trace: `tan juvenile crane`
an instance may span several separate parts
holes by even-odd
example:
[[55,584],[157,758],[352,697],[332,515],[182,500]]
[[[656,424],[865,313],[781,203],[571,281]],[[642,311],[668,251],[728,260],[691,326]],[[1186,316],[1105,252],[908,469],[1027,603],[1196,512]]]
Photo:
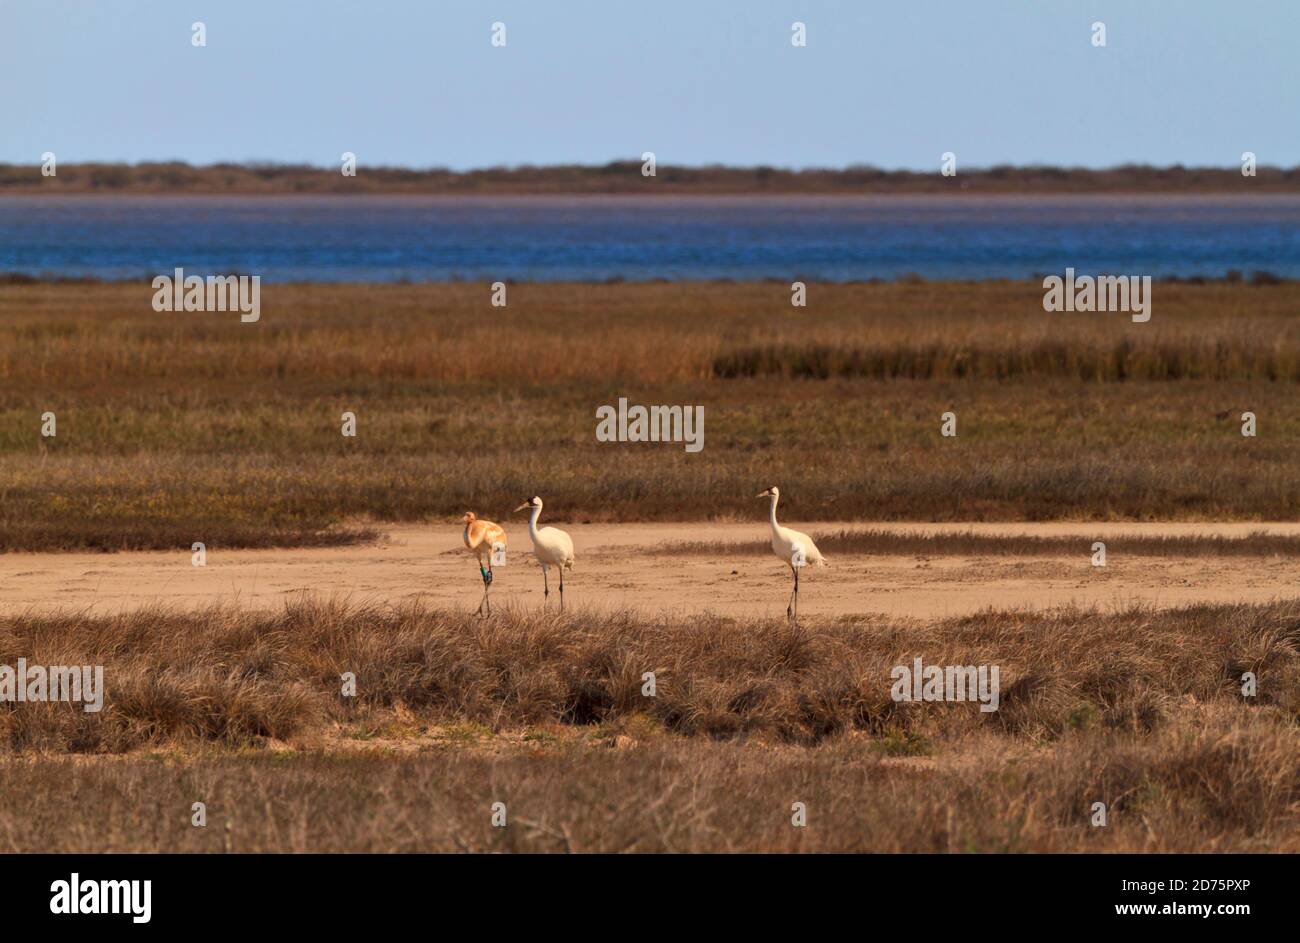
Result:
[[478,610],[481,614],[486,606],[487,615],[491,614],[489,589],[494,577],[493,570],[493,556],[497,551],[504,553],[507,543],[507,537],[503,528],[494,522],[478,519],[473,512],[466,512],[463,518],[464,527],[463,538],[466,547],[477,557],[484,588],[484,594]]

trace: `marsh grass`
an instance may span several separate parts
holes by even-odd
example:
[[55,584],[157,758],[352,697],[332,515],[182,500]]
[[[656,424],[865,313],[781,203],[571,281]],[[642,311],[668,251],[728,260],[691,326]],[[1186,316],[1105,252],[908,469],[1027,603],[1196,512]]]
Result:
[[841,346],[786,343],[737,349],[715,357],[711,368],[717,378],[762,377],[823,380],[836,377],[888,380],[980,380],[995,381],[1040,377],[1060,377],[1088,382],[1204,380],[1237,380],[1300,381],[1300,349],[1279,346],[1269,338],[1151,339],[1089,337],[1082,341],[1035,338],[1015,350],[996,337],[983,341],[941,341],[871,346]]
[[[1023,282],[813,285],[809,309],[791,309],[787,284],[776,282],[511,286],[507,309],[492,309],[487,285],[264,285],[262,321],[252,325],[215,313],[156,314],[148,284],[23,284],[0,286],[0,550],[259,546],[370,538],[362,521],[452,520],[468,509],[499,516],[535,492],[568,521],[687,520],[754,517],[753,493],[780,483],[788,514],[804,520],[1291,520],[1300,506],[1298,373],[1300,284],[1160,284],[1151,323],[1137,326],[1122,315],[1046,314],[1040,286]],[[642,404],[695,404],[705,408],[704,452],[687,455],[679,444],[597,443],[595,409],[621,396]],[[958,437],[939,437],[940,415],[957,413]],[[58,437],[40,437],[41,414],[56,413]],[[340,435],[342,412],[357,413],[358,436]],[[1240,435],[1245,410],[1258,416],[1258,437]]]
[[[27,616],[0,620],[0,663],[104,663],[108,705],[98,716],[69,705],[0,705],[0,788],[9,799],[0,810],[0,847],[7,851],[1179,851],[1296,851],[1300,825],[1300,603],[1121,611],[989,612],[927,625],[881,619],[788,624],[707,617],[684,622],[626,615],[506,613],[492,620],[414,607],[373,610],[337,602],[289,606],[281,613],[139,611],[110,618]],[[974,704],[896,703],[889,697],[889,669],[918,655],[929,664],[999,664],[1003,706],[981,715]],[[494,830],[485,811],[495,800],[508,803],[511,827]],[[189,804],[199,798],[208,805],[209,828],[189,826]],[[340,671],[357,674],[356,703],[338,697]],[[790,802],[808,804],[809,828],[790,827]],[[1241,697],[1240,675],[1249,669],[1259,676],[1258,697]],[[1088,824],[1094,801],[1108,803],[1108,828]],[[640,695],[644,670],[657,672],[657,697]]]
[[[931,532],[845,529],[811,534],[821,552],[830,553],[929,556],[1075,556],[1091,552],[1092,537],[1076,536],[995,535],[966,531]],[[1166,558],[1213,557],[1300,557],[1300,537],[1257,531],[1242,537],[1196,535],[1178,536],[1115,536],[1105,539],[1108,554],[1118,556],[1150,556]],[[648,554],[665,556],[694,555],[766,555],[772,553],[769,541],[666,542],[646,550]]]
[[[969,744],[961,762],[916,768],[847,739],[810,748],[776,746],[759,752],[737,743],[694,740],[648,741],[620,751],[593,742],[490,750],[440,749],[414,755],[388,752],[159,755],[92,763],[53,758],[36,763],[0,763],[0,787],[9,798],[0,810],[0,848],[7,852],[422,852],[1117,852],[1294,852],[1299,850],[1296,805],[1300,763],[1293,734],[1249,717],[1216,719],[1195,730],[1173,730],[1141,739],[1123,735],[1075,737],[1031,761],[978,740]],[[507,803],[509,827],[492,828],[486,810],[497,800]],[[796,796],[809,810],[808,828],[790,827],[790,803]],[[191,827],[189,804],[199,798],[207,803],[208,827]],[[1108,827],[1090,826],[1091,804],[1108,799]]]
[[[197,614],[155,608],[107,617],[19,616],[0,619],[0,664],[103,664],[107,691],[106,709],[97,716],[68,705],[3,705],[0,741],[12,751],[120,752],[152,744],[203,741],[237,744],[290,736],[334,723],[379,723],[407,711],[426,722],[482,724],[493,730],[539,724],[582,726],[642,716],[657,729],[687,737],[757,737],[808,746],[853,730],[879,738],[917,735],[938,739],[981,729],[1026,742],[1048,741],[1087,726],[1141,733],[1165,725],[1191,702],[1261,712],[1288,726],[1300,716],[1300,604],[1197,607],[1162,612],[1061,610],[1045,614],[992,612],[923,626],[880,619],[828,621],[803,625],[705,616],[686,622],[621,613],[568,615],[513,611],[492,619],[411,605],[388,609],[302,601],[273,614],[216,609]],[[901,704],[892,700],[890,670],[919,656],[930,664],[1000,664],[1003,706],[994,714],[980,713],[970,705]],[[1242,672],[1256,672],[1260,694],[1248,703],[1238,691]],[[340,676],[349,671],[359,680],[356,700],[339,698]],[[658,696],[641,695],[645,671],[656,672]]]

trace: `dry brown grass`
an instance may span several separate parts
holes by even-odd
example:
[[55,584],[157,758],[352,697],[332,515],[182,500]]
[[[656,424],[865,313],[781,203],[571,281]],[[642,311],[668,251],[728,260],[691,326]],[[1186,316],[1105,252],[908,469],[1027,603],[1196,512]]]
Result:
[[[1300,715],[1300,604],[1202,607],[1170,611],[990,613],[926,626],[874,618],[800,625],[705,616],[687,622],[630,615],[509,613],[493,619],[411,606],[391,610],[305,602],[268,614],[216,609],[198,614],[149,609],[110,617],[16,616],[0,620],[0,664],[103,664],[108,705],[98,716],[67,705],[8,705],[1,740],[12,751],[120,752],[142,746],[200,741],[240,744],[290,737],[336,723],[374,732],[406,711],[425,722],[473,722],[499,729],[535,724],[586,725],[641,716],[662,730],[689,737],[756,737],[806,746],[854,730],[882,739],[939,738],[990,730],[1024,742],[1049,741],[1078,728],[1149,732],[1203,704],[1252,711],[1292,726]],[[979,713],[969,705],[901,705],[890,698],[890,669],[920,656],[929,664],[1000,665],[1003,704],[996,713]],[[1242,672],[1256,672],[1260,694],[1245,702],[1238,691]],[[359,679],[356,700],[339,698],[339,677],[348,671]],[[658,696],[640,694],[646,671],[656,672]]]
[[[352,538],[338,527],[354,520],[454,519],[467,509],[498,517],[535,492],[566,520],[653,520],[753,516],[752,494],[776,481],[786,494],[786,514],[807,520],[1294,519],[1300,503],[1299,453],[1300,285],[1158,284],[1151,323],[1135,325],[1122,315],[1046,315],[1039,285],[1021,283],[812,285],[808,310],[791,309],[787,284],[770,284],[514,285],[508,309],[492,309],[487,285],[265,286],[262,322],[246,326],[231,314],[155,314],[148,284],[0,286],[0,550],[268,545]],[[595,441],[595,409],[622,396],[637,404],[697,404],[705,409],[705,451],[688,456],[679,444],[608,444]],[[48,409],[58,415],[58,438],[41,438],[39,416]],[[1249,409],[1259,417],[1258,438],[1240,436],[1240,415]],[[940,414],[958,414],[958,438],[939,437]],[[338,434],[344,410],[357,412],[358,437]]]
[[[416,609],[370,610],[339,605],[292,606],[279,614],[141,612],[113,618],[19,617],[0,622],[0,662],[104,663],[109,706],[98,716],[67,705],[4,705],[0,849],[57,851],[1297,851],[1300,844],[1300,602],[1196,608],[1173,611],[990,613],[926,626],[881,620],[790,625],[705,618],[684,623],[623,616],[508,614],[493,620]],[[889,696],[889,669],[919,655],[932,664],[1000,664],[1002,709],[981,715],[972,704],[897,704]],[[338,698],[338,674],[357,673],[357,703]],[[1248,669],[1259,676],[1259,697],[1241,697],[1239,675]],[[189,826],[191,802],[208,803],[208,828]],[[809,828],[789,825],[794,800],[808,804]],[[511,826],[492,828],[490,805],[505,801]],[[657,671],[658,695],[641,696],[641,671]],[[1088,824],[1096,800],[1110,808],[1106,829]]]
[[10,285],[0,290],[0,325],[6,341],[0,376],[14,384],[58,382],[60,389],[112,393],[164,391],[186,400],[204,392],[226,395],[250,382],[265,394],[277,384],[346,384],[371,392],[404,388],[414,381],[435,389],[479,383],[553,386],[571,381],[658,384],[748,375],[833,376],[933,380],[1065,379],[1098,382],[1145,379],[1294,379],[1300,375],[1300,320],[1294,315],[1300,284],[1254,285],[1228,283],[1156,285],[1152,322],[1133,325],[1125,315],[1044,313],[1041,287],[1035,282],[816,284],[806,310],[791,308],[788,284],[775,280],[760,283],[526,284],[511,286],[508,309],[490,308],[488,286],[468,283],[413,285],[264,285],[262,321],[247,326],[228,313],[154,313],[150,286],[140,283]]
[[[322,852],[514,851],[519,852],[1295,852],[1300,849],[1297,799],[1300,759],[1293,733],[1244,717],[1147,737],[1073,737],[1049,754],[1018,756],[977,741],[959,762],[931,765],[892,758],[864,743],[845,739],[810,749],[701,741],[641,741],[621,750],[604,743],[535,739],[511,751],[444,747],[413,755],[391,752],[181,756],[166,754],[91,763],[62,759],[0,763],[0,787],[10,799],[0,808],[0,851]],[[1110,807],[1107,828],[1090,826],[1091,805],[1100,800]],[[507,804],[508,827],[492,827],[489,809],[495,801]],[[207,803],[208,826],[189,825],[193,801]],[[791,803],[806,803],[808,827],[791,827]]]
[[[924,532],[869,529],[840,530],[836,532],[815,532],[811,535],[822,553],[934,556],[1076,556],[1091,553],[1092,538],[1076,536],[993,535],[967,531]],[[1300,557],[1300,537],[1259,532],[1236,538],[1204,535],[1152,536],[1114,536],[1106,539],[1107,553],[1119,556],[1150,556],[1168,558],[1205,557]],[[685,554],[727,557],[739,555],[770,555],[772,547],[767,540],[726,542],[710,541],[662,543],[645,551],[653,555],[674,556]]]

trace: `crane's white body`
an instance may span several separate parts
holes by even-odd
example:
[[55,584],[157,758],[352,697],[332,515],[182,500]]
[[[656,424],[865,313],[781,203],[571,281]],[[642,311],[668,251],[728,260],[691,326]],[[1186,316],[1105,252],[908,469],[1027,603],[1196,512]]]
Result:
[[788,565],[794,568],[793,559],[798,549],[802,548],[805,562],[810,565],[827,566],[826,561],[810,537],[804,533],[778,524],[776,511],[780,496],[779,489],[774,487],[770,491],[770,503],[769,520],[771,531],[771,543],[774,553]]
[[564,570],[574,568],[574,547],[572,539],[565,531],[552,527],[539,528],[537,525],[543,506],[542,498],[536,496],[518,507],[516,511],[530,508],[529,532],[534,553],[542,568],[544,580],[544,599],[549,597],[549,567],[554,566],[559,569],[560,606],[563,610],[564,594]]
[[773,486],[757,496],[770,498],[769,519],[773,552],[790,567],[793,578],[792,592],[787,608],[787,616],[793,621],[797,619],[799,588],[799,569],[807,565],[826,566],[827,562],[810,537],[802,532],[782,526],[778,523],[776,511],[780,496],[780,488]]
[[532,507],[529,524],[529,534],[532,541],[535,556],[539,561],[544,570],[552,565],[562,568],[572,569],[574,562],[574,546],[570,535],[564,531],[550,526],[538,528],[537,523],[543,506],[539,499]]

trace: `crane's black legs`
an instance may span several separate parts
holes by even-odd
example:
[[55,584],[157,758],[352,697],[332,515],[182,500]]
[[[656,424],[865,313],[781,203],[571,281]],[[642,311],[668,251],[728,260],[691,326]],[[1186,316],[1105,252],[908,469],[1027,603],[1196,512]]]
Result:
[[481,615],[486,607],[486,615],[491,615],[489,588],[493,580],[493,574],[490,562],[486,569],[480,564],[480,570],[484,587],[484,594],[478,610]]
[[797,610],[799,586],[798,567],[791,566],[794,579],[792,592],[787,609],[787,618],[792,621],[797,621]]

